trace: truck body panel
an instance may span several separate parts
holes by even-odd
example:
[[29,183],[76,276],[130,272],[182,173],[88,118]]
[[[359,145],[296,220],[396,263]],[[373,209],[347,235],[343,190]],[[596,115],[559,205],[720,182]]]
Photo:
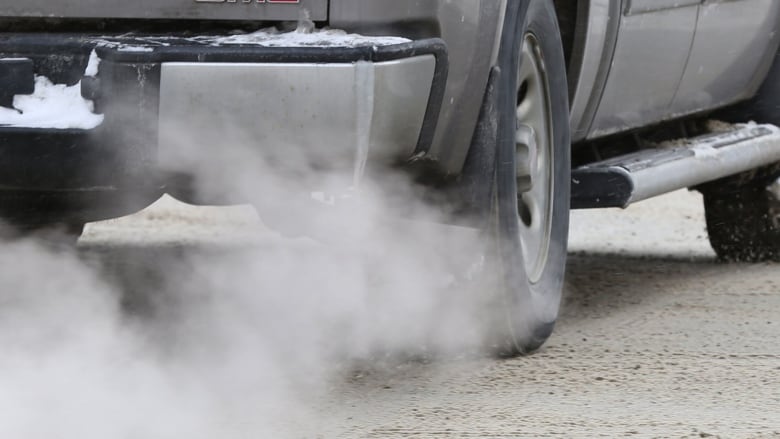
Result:
[[[576,3],[576,25],[569,64],[572,138],[575,144],[732,104],[752,96],[762,82],[780,42],[780,3],[768,0],[583,0]],[[29,31],[47,35],[50,23],[54,30],[60,23],[84,20],[109,35],[117,21],[126,20],[143,35],[145,23],[177,23],[175,32],[187,31],[187,23],[213,23],[226,33],[233,26],[262,28],[275,25],[288,30],[298,20],[308,16],[319,27],[325,26],[368,35],[400,36],[414,40],[440,38],[446,43],[448,75],[435,124],[430,124],[430,141],[422,148],[400,148],[421,153],[444,175],[457,176],[461,171],[469,150],[491,68],[495,65],[507,0],[398,0],[390,3],[382,0],[169,0],[132,2],[81,0],[11,2],[0,0],[0,21],[41,22]],[[38,53],[35,66],[48,68],[58,63],[76,63],[82,70],[86,62],[85,52],[48,61]],[[73,85],[80,76],[59,72],[51,79]],[[1,33],[0,38],[11,41],[14,35]],[[7,51],[0,56],[25,56]]]
[[322,21],[327,20],[328,8],[328,0],[299,0],[295,1],[273,0],[141,0],[131,1],[115,0],[26,0],[22,2],[16,1],[0,1],[0,17],[51,18],[77,18],[81,19],[96,18],[131,19],[195,19],[218,20],[298,20],[300,9],[306,9],[313,20]]

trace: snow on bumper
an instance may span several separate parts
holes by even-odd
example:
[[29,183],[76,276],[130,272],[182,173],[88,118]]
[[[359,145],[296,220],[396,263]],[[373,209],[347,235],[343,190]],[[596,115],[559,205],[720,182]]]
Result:
[[104,116],[93,113],[93,103],[82,97],[80,83],[72,86],[68,86],[64,84],[53,84],[48,78],[38,75],[35,79],[35,87],[33,95],[16,95],[13,100],[13,108],[0,107],[0,126],[20,128],[83,129],[89,130],[95,128],[101,124]]

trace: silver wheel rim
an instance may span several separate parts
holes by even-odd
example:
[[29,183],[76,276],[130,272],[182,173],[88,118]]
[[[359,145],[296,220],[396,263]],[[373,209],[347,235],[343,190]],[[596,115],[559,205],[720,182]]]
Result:
[[549,96],[547,75],[540,47],[536,38],[531,33],[524,35],[518,72],[516,117],[517,121],[516,138],[519,236],[526,273],[531,283],[535,284],[541,280],[548,260],[552,231],[552,203],[554,191],[553,173],[554,165],[551,104]]

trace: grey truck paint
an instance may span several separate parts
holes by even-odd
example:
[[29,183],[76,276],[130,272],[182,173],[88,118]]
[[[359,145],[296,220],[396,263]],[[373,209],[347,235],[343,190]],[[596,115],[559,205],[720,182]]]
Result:
[[[580,75],[578,91],[584,95],[574,97],[592,102],[590,113],[575,107],[575,140],[598,137],[723,106],[753,95],[764,78],[777,49],[779,36],[777,29],[780,11],[780,2],[773,0],[718,0],[686,1],[630,0],[618,8],[615,0],[590,1],[590,21],[600,20],[617,29],[610,32],[598,63],[607,73],[600,79],[605,82],[601,94],[594,93],[602,88],[598,82],[586,83]],[[601,34],[602,30],[589,27],[584,35]],[[581,55],[586,59],[598,55],[587,51]],[[609,11],[619,11],[619,15],[609,15]]]
[[[572,132],[575,143],[721,107],[751,97],[762,83],[779,45],[780,2],[773,0],[574,0],[557,2],[560,8],[576,8],[576,25],[569,63]],[[410,38],[441,37],[448,43],[451,63],[445,98],[434,141],[429,153],[449,174],[457,174],[463,165],[471,140],[490,68],[494,64],[506,0],[300,0],[299,7],[272,1],[262,2],[247,0],[141,0],[130,2],[123,0],[27,0],[23,2],[0,0],[0,17],[146,18],[229,20],[296,20],[300,7],[308,9],[313,19],[337,28],[369,34],[402,35]]]

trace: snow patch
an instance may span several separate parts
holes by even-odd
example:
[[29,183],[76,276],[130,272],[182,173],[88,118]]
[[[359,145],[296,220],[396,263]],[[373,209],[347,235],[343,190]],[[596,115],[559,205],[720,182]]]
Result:
[[716,149],[711,146],[707,145],[703,145],[701,146],[697,146],[692,149],[694,153],[695,157],[703,159],[716,160],[720,159],[719,153]]
[[203,35],[190,37],[154,36],[126,36],[119,40],[114,40],[109,37],[97,40],[97,46],[110,48],[124,52],[152,52],[157,48],[180,44],[192,43],[209,46],[236,45],[248,45],[262,47],[321,47],[334,48],[378,47],[412,42],[408,38],[389,36],[367,36],[329,28],[317,29],[313,27],[313,23],[301,22],[295,30],[289,31],[282,31],[274,27],[262,29],[251,33],[232,33],[228,35]]
[[155,50],[152,47],[138,46],[120,45],[117,50],[121,52],[152,52]]
[[104,116],[93,113],[94,107],[93,102],[85,99],[81,95],[80,83],[70,86],[63,84],[54,84],[47,78],[43,76],[35,76],[35,92],[31,95],[15,95],[13,103],[14,109],[0,107],[0,126],[13,127],[61,129],[92,129],[98,126],[103,122]]
[[[728,122],[712,119],[707,121],[705,126],[708,132],[717,133],[728,132],[733,131],[738,128],[737,124],[733,124]],[[755,122],[751,122],[747,124],[748,126],[755,125]]]
[[101,61],[97,54],[96,50],[92,50],[89,60],[88,64],[85,71],[84,76],[91,77],[96,77],[99,71],[99,66]]
[[255,45],[265,47],[349,47],[382,46],[406,43],[412,41],[406,38],[385,36],[379,37],[348,33],[342,30],[334,29],[308,29],[304,27],[300,27],[294,31],[288,32],[281,32],[274,28],[263,29],[253,33],[220,37],[200,37],[199,41],[205,41],[217,45]]

